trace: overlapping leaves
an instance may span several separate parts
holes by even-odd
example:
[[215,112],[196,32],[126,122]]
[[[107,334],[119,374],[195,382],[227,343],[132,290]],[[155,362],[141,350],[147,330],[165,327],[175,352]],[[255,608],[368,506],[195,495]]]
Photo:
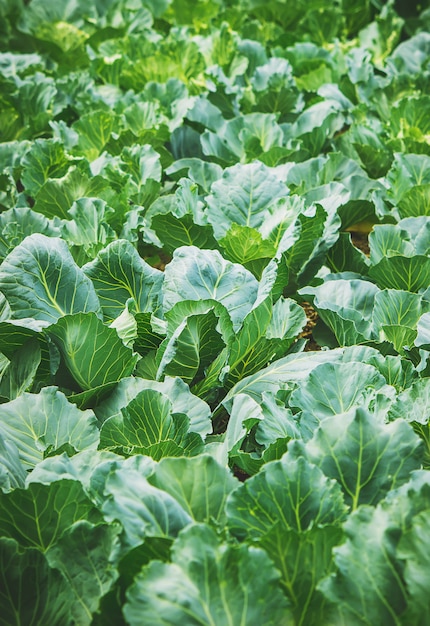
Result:
[[[428,624],[428,519],[430,448],[428,375],[430,371],[429,45],[427,6],[345,0],[341,3],[240,0],[184,0],[0,2],[0,605],[0,623],[115,624],[319,624]],[[303,352],[309,332],[322,350]]]

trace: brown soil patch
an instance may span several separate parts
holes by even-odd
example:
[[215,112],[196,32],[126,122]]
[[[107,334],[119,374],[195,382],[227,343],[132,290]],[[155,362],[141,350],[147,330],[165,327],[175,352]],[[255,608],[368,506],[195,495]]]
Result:
[[368,257],[370,253],[370,250],[368,240],[368,235],[365,233],[355,232],[350,232],[353,245],[360,250]]
[[300,304],[304,310],[308,321],[305,327],[299,337],[307,339],[308,341],[304,350],[305,351],[317,351],[322,349],[315,341],[313,337],[312,332],[317,322],[318,318],[318,314],[309,302],[304,302],[300,303]]

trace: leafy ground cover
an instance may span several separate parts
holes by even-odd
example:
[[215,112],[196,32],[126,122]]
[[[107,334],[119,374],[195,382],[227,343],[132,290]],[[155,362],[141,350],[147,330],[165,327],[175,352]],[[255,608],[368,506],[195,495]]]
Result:
[[355,626],[429,626],[430,609],[430,273],[430,10],[427,2],[239,0],[0,0],[0,625],[50,625]]

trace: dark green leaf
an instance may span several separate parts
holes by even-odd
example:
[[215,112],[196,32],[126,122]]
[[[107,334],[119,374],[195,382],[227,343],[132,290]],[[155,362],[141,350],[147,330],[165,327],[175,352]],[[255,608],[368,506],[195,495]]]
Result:
[[0,537],[0,602],[2,609],[0,620],[1,626],[19,626],[19,624],[56,624],[60,626],[73,626],[72,610],[74,599],[70,592],[68,583],[58,570],[49,567],[46,557],[37,549],[29,548],[22,552],[18,543],[12,539]]
[[172,548],[172,563],[165,564],[155,560],[137,576],[133,585],[128,591],[124,612],[128,623],[134,626],[142,623],[142,619],[156,626],[163,624],[176,625],[182,623],[192,626],[221,623],[230,624],[264,624],[268,626],[290,622],[291,618],[286,601],[278,587],[279,575],[264,551],[244,545],[235,547],[220,543],[215,533],[208,526],[194,525],[182,532]]

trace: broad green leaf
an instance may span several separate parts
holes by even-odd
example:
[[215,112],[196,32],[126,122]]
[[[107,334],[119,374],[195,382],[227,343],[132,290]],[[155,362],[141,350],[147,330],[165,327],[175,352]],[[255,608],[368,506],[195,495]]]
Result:
[[39,40],[39,44],[50,42],[48,46],[52,54],[65,62],[69,61],[71,67],[76,68],[82,60],[84,53],[83,44],[89,35],[80,28],[84,25],[82,19],[85,14],[90,18],[94,19],[97,14],[94,7],[88,8],[81,2],[76,6],[66,2],[54,5],[37,2],[24,13],[20,23],[20,30],[31,35]]
[[84,197],[100,197],[104,198],[108,193],[108,182],[101,176],[96,176],[92,177],[82,168],[72,165],[65,175],[57,178],[49,178],[42,186],[36,194],[35,201],[34,210],[49,218],[57,217],[65,219],[69,219],[69,210],[74,202]]
[[[109,327],[115,329],[119,337],[123,342],[126,347],[133,348],[135,342],[138,337],[138,329],[136,317],[134,300],[130,298],[127,302],[123,311],[116,319],[112,321]],[[139,314],[144,317],[144,323],[145,325],[141,331],[144,337],[148,335],[146,322],[149,322],[149,328],[151,329],[150,340],[154,337],[150,323],[151,314],[145,314]],[[157,347],[157,342],[155,347]]]
[[428,543],[429,537],[429,533],[430,521],[428,511],[424,511],[415,517],[413,525],[401,538],[397,551],[398,557],[406,562],[406,566],[404,572],[404,578],[411,597],[410,601],[409,610],[405,615],[404,622],[410,621],[410,623],[424,623],[428,615],[428,599],[427,592],[429,581],[429,559],[427,551],[421,548]]
[[399,223],[399,227],[405,230],[408,234],[408,236],[413,244],[416,253],[428,256],[430,251],[430,216],[420,216],[418,217],[413,217],[402,219]]
[[115,520],[120,521],[123,527],[123,532],[121,539],[123,546],[126,551],[143,543],[146,537],[174,538],[178,532],[193,520],[190,516],[170,494],[149,484],[141,472],[131,469],[115,469],[109,473],[105,486],[105,497],[102,506],[102,511],[106,521],[110,523]]
[[422,154],[411,154],[398,152],[394,156],[394,162],[387,176],[387,180],[390,185],[389,196],[393,204],[398,205],[406,192],[418,185],[426,185],[430,183],[430,156]]
[[257,294],[258,283],[251,273],[241,266],[224,260],[218,251],[201,250],[191,246],[177,249],[174,254],[173,259],[166,267],[163,288],[163,305],[164,311],[170,310],[176,303],[186,299],[191,300],[197,300],[212,299],[222,303],[230,314],[234,328],[238,329],[246,315],[250,310]]
[[95,160],[102,152],[107,143],[114,128],[114,120],[111,112],[100,110],[96,110],[84,114],[74,123],[72,128],[77,132],[79,137],[77,145],[75,149],[76,153],[86,157],[90,162]]
[[209,23],[217,14],[219,10],[219,3],[211,0],[198,0],[198,4],[195,6],[190,6],[186,0],[173,0],[170,5],[169,9],[169,13],[172,12],[174,17],[174,23],[179,24],[194,24],[197,30],[200,25]]
[[[217,162],[230,165],[238,161],[245,161],[247,155],[246,148],[241,139],[241,133],[246,123],[243,116],[237,116],[230,120],[226,121],[222,117],[218,118],[219,112],[216,108],[214,113],[210,108],[205,110],[198,120],[202,123],[205,117],[207,120],[204,131],[201,136],[200,141],[202,152]],[[230,108],[230,103],[227,103],[227,108]],[[194,109],[193,113],[195,117]]]
[[237,455],[245,438],[253,427],[260,422],[263,418],[262,410],[258,403],[252,398],[245,394],[238,394],[233,400],[230,411],[230,417],[225,432],[223,445],[225,449],[225,458],[227,462],[228,456]]
[[99,432],[96,419],[92,411],[88,410],[83,412],[67,401],[66,397],[55,387],[45,387],[37,394],[24,393],[19,397],[1,406],[3,417],[0,427],[0,432],[3,436],[16,445],[22,462],[26,469],[31,469],[42,460],[47,452],[56,450],[67,444],[77,451],[97,447],[99,440]]
[[202,438],[212,430],[211,415],[210,407],[202,400],[191,393],[187,384],[180,378],[167,377],[161,382],[134,377],[122,379],[115,388],[111,395],[95,409],[96,415],[102,423],[110,417],[119,413],[122,408],[126,406],[142,391],[146,389],[153,389],[168,397],[171,403],[173,413],[181,413],[187,415],[190,421],[190,431],[201,434]]
[[47,558],[51,567],[60,571],[69,585],[69,591],[74,600],[71,613],[76,623],[82,624],[82,626],[91,624],[93,615],[99,607],[100,600],[109,590],[119,575],[114,564],[117,539],[121,526],[115,524],[109,525],[104,524],[94,525],[82,519],[68,528],[54,546],[51,547],[47,553]]
[[81,411],[97,405],[105,397],[116,387],[116,381],[104,383],[84,391],[70,391],[69,386],[75,389],[75,383],[67,369],[60,367],[60,370],[57,374],[58,382],[63,385],[65,385],[65,391],[67,392],[69,401],[75,404]]
[[262,394],[261,408],[263,419],[258,423],[255,434],[256,441],[266,447],[275,442],[279,439],[286,440],[293,438],[300,438],[300,433],[297,421],[294,417],[292,411],[280,402],[275,395],[264,391]]
[[327,477],[315,466],[303,458],[293,459],[287,453],[281,460],[267,463],[257,475],[249,479],[229,496],[227,504],[228,525],[234,535],[264,548],[268,553],[281,573],[281,583],[291,601],[297,624],[312,623],[321,606],[321,599],[316,589],[317,583],[331,570],[331,548],[342,540],[342,533],[339,527],[346,516],[346,508],[338,485]]
[[0,266],[0,289],[6,297],[15,318],[21,319],[29,317],[39,320],[45,320],[52,323],[57,321],[62,316],[79,312],[92,312],[99,313],[100,307],[99,301],[91,281],[74,262],[65,242],[56,238],[49,238],[43,235],[33,234],[27,238],[9,254]]
[[418,321],[429,305],[424,301],[420,295],[395,289],[385,289],[375,294],[374,307],[372,321],[376,335],[381,334],[381,329],[388,327],[404,327],[408,329],[416,329]]
[[166,324],[164,331],[168,339],[173,335],[176,330],[189,316],[200,315],[213,312],[219,320],[217,330],[225,344],[230,343],[234,335],[231,319],[224,305],[213,300],[182,300],[174,305],[165,315],[165,319],[160,324],[160,331],[163,324]]
[[318,421],[323,420],[331,416],[344,413],[353,407],[367,405],[375,398],[376,393],[386,385],[385,379],[373,366],[362,363],[323,363],[312,370],[309,375],[293,392],[290,399],[290,405],[313,415]]
[[376,179],[386,174],[392,163],[393,155],[382,140],[377,127],[376,128],[358,124],[353,124],[348,134],[342,136],[351,142],[365,170],[372,179]]
[[246,317],[240,330],[231,344],[228,362],[229,367],[228,376],[228,386],[230,387],[244,377],[250,375],[266,366],[270,361],[284,356],[291,345],[306,323],[306,317],[303,309],[292,300],[281,298],[272,306],[271,298],[267,297],[260,305],[254,307]]
[[[159,560],[165,562],[170,561],[170,550],[174,539],[167,537],[150,537],[146,536],[144,542],[132,549],[122,557],[119,565],[120,577],[116,584],[123,589],[130,586],[136,576],[142,569],[146,565],[153,560]],[[118,623],[125,624],[123,616],[119,608],[117,617]],[[113,591],[119,591],[114,587]]]
[[206,310],[195,314],[188,314],[160,347],[158,354],[160,359],[157,374],[158,380],[165,375],[174,376],[179,376],[190,385],[194,379],[202,376],[206,367],[212,362],[225,346],[221,333],[217,329],[219,321],[214,307],[208,306]]
[[229,392],[222,403],[229,408],[235,396],[241,393],[246,393],[256,400],[257,402],[261,400],[261,394],[266,391],[276,394],[281,389],[291,389],[295,382],[302,382],[312,370],[320,364],[328,362],[342,362],[342,350],[333,350],[329,352],[301,353],[287,355],[252,375],[248,376],[237,383]]
[[373,328],[375,337],[379,337],[381,341],[386,340],[393,344],[396,351],[406,357],[405,350],[413,347],[417,334],[417,324],[423,312],[428,309],[428,304],[420,295],[397,289],[385,289],[375,295],[375,307],[373,313]]
[[136,351],[143,356],[149,352],[157,349],[164,338],[164,333],[161,333],[160,329],[153,324],[154,319],[152,313],[147,312],[145,313],[135,313],[133,317],[136,327],[136,337],[133,346]]
[[396,256],[404,256],[411,257],[414,253],[414,247],[411,241],[408,233],[406,229],[402,228],[397,224],[384,224],[375,226],[369,235],[370,257],[371,263],[375,265],[386,258]]
[[109,321],[117,318],[123,310],[129,298],[133,298],[136,304],[136,312],[149,312],[157,309],[160,297],[163,275],[160,271],[150,267],[139,255],[131,243],[125,240],[119,240],[112,243],[99,253],[96,259],[83,267],[84,273],[90,278],[99,298],[104,317]]
[[327,255],[327,264],[332,272],[342,272],[347,271],[354,272],[359,274],[366,275],[368,271],[368,267],[369,263],[366,256],[357,248],[352,243],[350,233],[340,233],[339,239],[329,251]]
[[17,626],[21,624],[56,624],[60,626],[72,626],[73,622],[72,611],[74,600],[69,588],[69,584],[59,571],[49,566],[45,555],[35,548],[28,548],[23,552],[16,540],[0,537],[0,604],[2,608],[1,623],[5,626]]
[[2,375],[0,383],[0,396],[12,400],[16,398],[24,392],[30,390],[33,384],[38,369],[41,362],[41,350],[39,342],[35,339],[31,339],[15,352],[7,368]]
[[[180,222],[184,225],[187,223],[194,224],[193,231],[196,235],[200,232],[203,236],[204,231],[208,235],[216,248],[216,245],[211,228],[208,224],[204,211],[204,204],[199,193],[199,188],[191,179],[185,178],[181,178],[174,194],[161,196],[153,203],[146,214],[146,218],[150,226],[158,230],[152,221],[159,217],[168,217],[180,220],[183,218],[190,218],[190,222]],[[168,233],[163,233],[160,229],[159,234],[160,238],[169,237]],[[190,239],[186,237],[184,244],[191,244]]]
[[[240,376],[243,372],[243,368],[249,366],[250,370],[254,369],[258,363],[266,363],[272,357],[284,350],[286,344],[290,345],[291,341],[285,338],[285,342],[273,341],[271,336],[268,340],[264,337],[273,313],[271,305],[272,301],[271,293],[277,274],[276,265],[269,265],[263,275],[258,287],[257,297],[250,312],[245,318],[242,328],[237,335],[230,334],[230,324],[223,323],[220,327],[224,332],[224,340],[227,346],[206,370],[206,378],[193,388],[194,392],[205,398],[212,396],[213,401],[215,401],[214,392],[216,395],[218,389],[229,383],[228,379],[233,364],[236,371],[232,373]],[[279,328],[275,330],[273,334],[278,334],[278,338],[284,339],[284,334],[289,334],[283,326],[284,331],[279,335]],[[288,327],[290,320],[287,312],[285,322]]]
[[37,71],[34,75],[26,77],[23,80],[19,80],[18,89],[18,97],[17,108],[21,114],[21,118],[25,126],[18,135],[33,137],[46,133],[49,123],[52,119],[55,106],[55,98],[58,92],[53,78]]
[[130,189],[133,201],[137,204],[145,204],[152,194],[152,187],[158,192],[159,185],[153,183],[158,183],[161,179],[162,170],[160,160],[160,154],[153,149],[151,145],[136,145],[124,148],[121,154],[121,168],[131,179],[132,184]]
[[0,256],[1,260],[27,237],[32,234],[37,233],[57,238],[60,234],[60,229],[45,217],[26,207],[20,208],[14,208],[4,212],[0,216]]
[[225,236],[219,240],[220,246],[222,247],[227,258],[232,261],[244,265],[253,261],[259,261],[262,266],[266,265],[269,259],[273,258],[276,252],[275,246],[269,240],[264,240],[259,231],[254,228],[233,223]]
[[291,112],[296,109],[300,96],[293,77],[293,69],[290,63],[286,59],[277,57],[273,57],[257,67],[251,80],[254,92],[255,108],[260,111],[267,112],[280,112],[280,122],[287,121],[291,115]]
[[263,223],[259,228],[262,237],[273,245],[277,250],[286,230],[292,226],[300,214],[304,211],[306,206],[303,198],[297,195],[288,195],[279,199],[272,204],[267,214]]
[[320,588],[324,594],[335,606],[333,619],[341,623],[357,625],[372,624],[383,624],[389,626],[400,626],[404,623],[401,618],[407,604],[407,593],[401,574],[400,564],[394,557],[395,539],[390,531],[393,525],[389,512],[380,507],[364,506],[351,515],[344,527],[347,537],[346,543],[334,550],[334,558],[337,568],[336,573],[322,583]]
[[55,343],[70,374],[82,390],[90,390],[103,385],[117,382],[122,378],[131,375],[137,360],[137,355],[133,355],[132,350],[123,345],[115,329],[105,326],[94,313],[79,313],[65,316],[52,325],[45,331],[49,337]]
[[228,494],[234,490],[238,483],[227,468],[220,466],[210,455],[202,455],[192,458],[162,459],[155,469],[154,474],[148,477],[148,482],[173,496],[196,522],[209,523],[223,523],[225,519],[225,505]]
[[401,199],[398,203],[398,209],[400,217],[404,218],[422,216],[430,216],[430,211],[429,207],[430,203],[430,184],[426,184],[424,185],[417,185],[408,190],[403,194]]
[[[188,433],[189,419],[181,414],[172,415],[172,403],[164,394],[152,389],[146,389],[142,391],[121,410],[120,414],[112,416],[103,423],[100,436],[101,437],[100,446],[104,448],[125,449],[132,453],[135,448],[140,451],[146,450],[148,455],[158,459],[168,455],[165,450],[170,450],[172,456],[178,456],[178,452],[186,455],[193,440]],[[170,442],[175,445],[169,446]]]
[[38,54],[26,54],[8,53],[6,52],[1,54],[0,59],[1,68],[4,76],[10,78],[16,75],[20,76],[30,68],[43,67],[43,58]]
[[420,318],[417,324],[417,337],[415,341],[415,345],[427,349],[430,345],[430,313],[424,313]]
[[368,361],[369,364],[374,366],[384,377],[387,383],[395,388],[398,393],[411,386],[417,377],[417,373],[411,361],[407,359],[396,356],[389,355],[383,358],[376,356]]
[[48,485],[63,479],[71,480],[80,482],[87,493],[88,493],[97,500],[96,494],[93,489],[97,490],[92,482],[96,471],[100,475],[105,469],[108,473],[114,463],[121,463],[125,460],[118,455],[108,451],[104,451],[89,449],[68,457],[66,452],[45,458],[44,460],[37,464],[31,473],[27,475],[27,485],[34,482]]
[[166,169],[166,174],[170,175],[185,169],[187,170],[187,176],[201,187],[205,193],[209,193],[212,184],[222,176],[222,168],[215,163],[201,160],[200,158],[191,158],[180,159],[175,162]]
[[[403,390],[398,394],[389,411],[389,418],[393,420],[400,419],[413,423],[416,422],[424,425],[428,423],[430,419],[430,379],[426,378],[419,378],[412,383],[409,387]],[[410,411],[413,406],[413,412]]]
[[337,103],[333,100],[324,100],[312,105],[303,111],[292,125],[291,130],[293,137],[301,139],[302,159],[316,156],[323,150],[328,138],[331,137],[343,127],[345,122],[344,113],[341,109],[341,104]]
[[340,487],[336,482],[323,474],[322,470],[303,457],[293,458],[287,453],[281,460],[267,463],[257,475],[249,479],[229,496],[227,503],[228,526],[235,536],[242,539],[247,538],[254,541],[258,541],[275,526],[280,525],[284,531],[291,530],[303,533],[315,526],[339,525],[345,518],[347,510],[344,503]]
[[282,623],[289,624],[291,617],[286,601],[278,587],[279,575],[265,552],[245,545],[231,546],[220,542],[213,530],[203,525],[193,525],[182,532],[172,547],[172,563],[153,562],[143,569],[127,592],[127,601],[124,607],[124,614],[130,626],[136,626],[144,621],[155,626],[185,624],[192,626],[207,624],[264,624],[269,626]]
[[102,520],[99,512],[85,494],[79,481],[61,480],[49,485],[32,483],[25,489],[16,489],[8,494],[0,494],[0,531],[2,536],[12,538],[19,542],[22,547],[35,547],[44,552],[50,549],[68,528],[75,522],[84,519],[94,523]]
[[392,256],[383,259],[369,269],[369,275],[376,283],[381,288],[388,288],[409,291],[415,293],[422,289],[426,289],[430,282],[430,258],[422,255],[416,255],[409,258],[401,256]]
[[307,284],[313,278],[324,262],[326,253],[335,243],[339,236],[340,219],[335,211],[326,211],[320,204],[309,207],[299,214],[294,224],[289,227],[284,234],[279,245],[278,254],[281,266],[285,265],[288,277],[288,284],[286,288],[289,292],[294,292],[299,287]]
[[107,205],[105,201],[99,199],[87,198],[82,198],[73,203],[68,212],[72,219],[63,222],[61,229],[63,238],[71,245],[80,247],[82,246],[84,250],[83,259],[89,258],[93,259],[100,248],[116,239],[116,235],[113,229],[109,226],[108,221],[109,214],[115,213],[113,209]]
[[340,484],[345,494],[345,500],[354,510],[361,504],[377,504],[387,492],[399,486],[408,480],[412,471],[421,467],[423,447],[421,442],[407,423],[402,420],[397,420],[387,425],[381,422],[373,415],[360,406],[342,415],[337,415],[322,421],[313,438],[306,443],[306,455],[311,462],[319,466],[326,476],[336,479]]
[[385,5],[379,14],[378,19],[366,25],[359,33],[359,41],[361,45],[371,52],[373,62],[378,67],[382,64],[386,57],[392,52],[399,40],[404,21],[390,5]]
[[287,530],[276,524],[256,543],[268,553],[281,573],[281,584],[285,593],[290,600],[295,618],[294,624],[304,626],[321,624],[326,622],[326,600],[318,588],[319,583],[334,569],[332,550],[344,540],[344,535],[342,530],[339,526],[331,525],[321,527],[315,526],[303,533],[292,530]]
[[407,74],[412,75],[420,73],[424,64],[427,62],[428,56],[429,37],[427,32],[418,32],[408,40],[401,43],[393,52],[388,59],[390,70],[396,74]]
[[288,195],[288,189],[268,167],[258,162],[245,165],[239,164],[225,170],[222,178],[212,184],[211,193],[207,198],[207,217],[214,229],[215,236],[218,240],[226,235],[232,224],[250,227],[258,229],[264,222],[269,208],[279,198]]
[[16,488],[24,486],[26,475],[25,470],[20,458],[18,449],[15,444],[0,432],[0,490],[4,492],[8,492]]
[[213,226],[196,224],[191,215],[185,215],[181,217],[177,217],[170,213],[158,214],[151,218],[151,227],[155,232],[163,247],[169,254],[173,254],[176,249],[182,246],[189,245],[195,246],[202,249],[206,248],[213,249],[217,247],[217,243],[213,235]]
[[[357,624],[382,623],[395,626],[404,626],[411,623],[425,624],[426,619],[421,610],[423,599],[427,604],[427,596],[422,594],[418,587],[407,588],[405,576],[409,563],[403,557],[410,558],[412,567],[421,559],[419,555],[414,556],[399,549],[402,544],[402,536],[407,538],[414,534],[415,523],[420,529],[424,513],[426,518],[430,499],[430,491],[427,471],[416,471],[411,474],[410,480],[401,487],[389,493],[386,499],[376,507],[362,506],[350,516],[344,527],[347,538],[344,544],[334,551],[336,572],[319,586],[324,594],[333,604],[333,614],[330,621]],[[405,539],[406,546],[409,539]]]
[[299,294],[314,296],[313,305],[324,322],[334,333],[339,345],[352,345],[361,343],[371,338],[371,318],[374,306],[375,295],[379,293],[379,289],[372,283],[354,278],[350,279],[340,278],[336,280],[328,280],[316,287],[304,287]]
[[72,161],[68,159],[60,142],[49,139],[37,139],[22,160],[23,171],[22,176],[22,181],[27,193],[34,197],[48,179],[53,178],[60,178],[65,175]]
[[332,152],[327,155],[323,155],[301,162],[294,163],[287,173],[287,184],[293,187],[296,192],[301,194],[321,186],[335,181],[339,182],[354,175],[363,175],[363,172],[358,163],[340,152]]

